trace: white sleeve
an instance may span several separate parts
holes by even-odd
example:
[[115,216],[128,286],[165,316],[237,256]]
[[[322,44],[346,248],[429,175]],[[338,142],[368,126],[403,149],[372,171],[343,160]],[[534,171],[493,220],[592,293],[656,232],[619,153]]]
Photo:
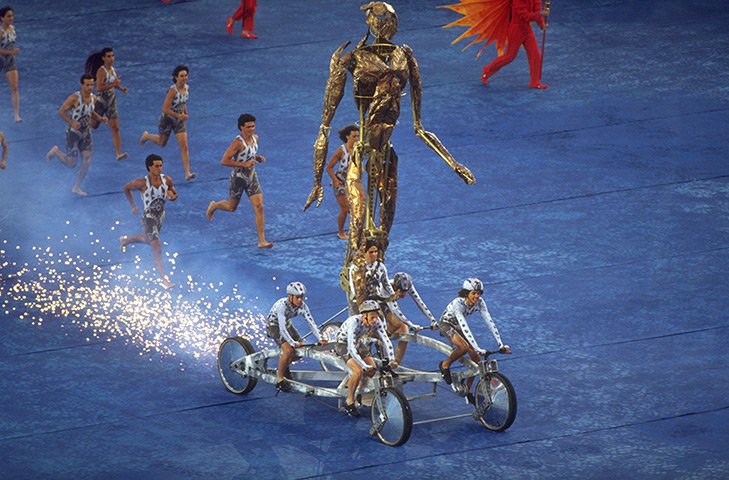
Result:
[[316,337],[318,342],[322,340],[320,331],[307,306],[303,301],[300,308],[300,312],[307,322],[312,332]]
[[284,302],[279,302],[275,307],[275,314],[278,320],[279,329],[280,333],[287,342],[293,347],[297,342],[291,337],[286,326],[287,322],[287,318],[285,314],[286,307]]
[[416,305],[424,315],[430,322],[432,327],[438,324],[438,321],[434,317],[425,304],[419,295],[415,287],[412,283],[410,290],[408,292],[416,304]]
[[409,320],[408,320],[399,307],[396,301],[393,300],[385,303],[388,307],[399,320],[407,325],[411,328],[415,330],[415,329],[420,328]]
[[479,310],[486,324],[494,338],[498,344],[499,348],[501,348],[504,346],[497,329],[491,317],[487,307],[484,300],[481,297],[479,300]]
[[376,325],[377,331],[385,350],[385,354],[388,360],[388,363],[391,363],[395,361],[394,350],[383,321],[378,317]]

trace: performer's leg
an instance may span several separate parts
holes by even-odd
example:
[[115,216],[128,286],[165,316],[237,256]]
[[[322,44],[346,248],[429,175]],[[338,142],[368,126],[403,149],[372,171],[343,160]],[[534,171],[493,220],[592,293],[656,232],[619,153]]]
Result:
[[266,241],[264,230],[265,226],[264,217],[264,211],[262,198],[262,194],[258,193],[249,197],[254,211],[254,220],[257,232],[258,242],[258,248],[271,248],[274,243]]
[[244,19],[245,5],[245,0],[241,0],[241,4],[230,18],[234,21],[241,21]]
[[150,242],[153,252],[153,258],[155,266],[159,273],[165,288],[170,288],[174,286],[170,281],[166,273],[162,257],[161,241],[157,239]]
[[516,57],[522,42],[521,39],[521,34],[518,28],[510,28],[508,36],[506,50],[503,55],[499,56],[483,69],[482,78],[483,83],[487,83],[488,79],[504,66],[512,62]]
[[81,184],[85,178],[89,170],[90,166],[92,152],[88,150],[86,151],[81,151],[81,164],[78,170],[76,180],[72,192],[82,196],[86,196],[88,194],[81,190]]
[[237,208],[239,204],[240,199],[229,197],[228,200],[215,201],[211,201],[206,211],[206,216],[209,220],[213,220],[213,215],[216,210],[222,210],[230,212],[234,212]]
[[151,134],[147,131],[144,131],[140,139],[140,143],[143,147],[147,141],[151,141],[161,147],[165,147],[169,139],[169,136],[161,135]]
[[6,77],[8,81],[11,92],[11,98],[14,111],[15,122],[23,122],[19,115],[19,100],[18,77],[18,70],[14,70],[6,73]]
[[257,6],[257,0],[244,0],[244,5],[245,13],[243,17],[243,32],[252,32],[254,29],[254,17],[256,12]]
[[[189,180],[196,177],[196,174],[190,171],[189,160],[189,150],[188,143],[187,132],[181,132],[175,134],[180,149],[181,157],[186,176],[185,179]],[[150,136],[149,136],[152,141],[151,134]]]
[[108,124],[112,134],[112,138],[114,147],[116,152],[116,159],[121,160],[127,156],[121,152],[121,141],[119,125],[119,119],[117,118],[115,119],[109,119]]
[[541,85],[539,81],[541,60],[541,56],[535,34],[530,28],[529,32],[524,41],[523,45],[527,55],[529,65],[530,77],[530,88],[546,88],[546,85]]
[[335,197],[340,207],[339,213],[337,217],[338,233],[337,232],[338,238],[345,240],[348,238],[344,228],[347,217],[349,213],[349,207],[346,195]]

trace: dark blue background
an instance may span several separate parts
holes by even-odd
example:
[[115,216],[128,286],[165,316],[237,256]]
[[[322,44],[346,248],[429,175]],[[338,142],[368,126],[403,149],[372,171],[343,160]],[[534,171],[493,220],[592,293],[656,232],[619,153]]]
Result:
[[[307,302],[320,322],[344,306],[338,280],[345,244],[336,238],[336,203],[327,185],[322,207],[301,212],[312,183],[311,165],[331,53],[346,39],[355,43],[366,33],[359,1],[259,2],[255,41],[227,35],[223,26],[238,2],[210,0],[165,3],[149,0],[66,2],[27,0],[15,6],[22,124],[13,124],[8,84],[0,79],[0,127],[11,144],[7,170],[0,172],[0,406],[0,478],[148,479],[251,478],[453,478],[726,478],[729,473],[729,352],[729,244],[729,34],[726,1],[553,1],[546,48],[542,91],[529,90],[525,52],[483,86],[479,72],[496,54],[491,46],[476,60],[477,47],[450,44],[463,30],[440,28],[459,16],[429,0],[395,1],[401,27],[394,41],[412,46],[423,78],[423,122],[478,179],[468,187],[413,134],[408,93],[393,141],[400,157],[399,202],[387,260],[390,272],[409,271],[432,311],[438,316],[467,276],[479,276],[486,284],[485,298],[504,340],[515,352],[499,364],[518,390],[519,414],[507,432],[492,433],[468,418],[416,425],[406,446],[390,449],[367,435],[370,419],[352,420],[315,399],[292,395],[274,397],[274,387],[261,383],[246,397],[228,393],[217,378],[214,349],[222,336],[245,333],[262,347],[261,319],[289,281],[301,280],[310,288]],[[105,46],[113,46],[127,95],[118,94],[122,140],[130,159],[117,163],[107,127],[94,131],[95,151],[83,199],[70,192],[76,172],[44,159],[52,144],[62,145],[64,125],[56,110],[77,87],[86,55]],[[170,294],[155,285],[150,248],[140,245],[120,254],[117,236],[140,230],[121,189],[127,181],[144,175],[143,157],[155,151],[165,158],[164,172],[175,180],[180,200],[169,204],[162,236],[180,288]],[[219,164],[242,112],[253,112],[265,164],[259,166],[271,250],[257,250],[252,212],[245,199],[236,213],[218,212],[212,224],[203,217],[209,201],[226,198],[228,169]],[[143,129],[154,132],[172,70],[178,63],[190,66],[189,139],[195,181],[185,182],[175,139],[165,148],[137,144]],[[63,278],[77,278],[95,272],[131,293],[112,295],[109,301],[78,295],[89,304],[72,313],[51,309],[53,294],[68,306],[73,295],[52,277],[47,249],[74,257]],[[440,388],[437,398],[412,402],[415,422],[468,411],[461,400]],[[434,371],[440,356],[413,345],[405,362]],[[355,122],[350,79],[333,128]],[[494,346],[483,323],[476,318],[472,325],[483,346]],[[403,300],[404,310],[422,324],[411,301]],[[150,311],[132,305],[133,298],[150,299]],[[124,308],[142,312],[133,324]],[[45,285],[46,293],[22,288],[29,285]],[[36,269],[17,277],[24,264]],[[158,333],[154,349],[144,343]]]

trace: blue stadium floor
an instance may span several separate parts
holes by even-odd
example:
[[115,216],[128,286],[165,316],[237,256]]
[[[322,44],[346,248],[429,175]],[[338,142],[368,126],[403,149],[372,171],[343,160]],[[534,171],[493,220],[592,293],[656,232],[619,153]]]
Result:
[[[529,90],[525,52],[483,86],[479,72],[496,54],[492,45],[476,60],[476,48],[449,44],[463,29],[441,29],[459,15],[434,7],[448,0],[394,1],[401,25],[394,41],[412,46],[423,76],[423,122],[478,179],[468,187],[412,133],[409,93],[392,140],[400,157],[399,201],[387,259],[390,272],[409,271],[432,312],[441,313],[467,276],[482,278],[490,311],[513,355],[501,358],[500,368],[514,383],[519,401],[517,420],[506,432],[491,432],[470,418],[416,424],[407,444],[390,448],[369,435],[369,411],[358,421],[334,410],[331,403],[295,394],[274,396],[275,388],[262,382],[247,396],[227,392],[217,375],[216,348],[229,335],[249,336],[258,348],[267,347],[262,318],[290,280],[303,281],[309,288],[307,302],[320,323],[345,306],[338,278],[346,245],[336,237],[336,202],[327,184],[321,208],[301,211],[312,184],[312,158],[331,53],[346,40],[356,43],[365,33],[364,17],[355,1],[259,2],[255,41],[225,34],[225,19],[238,6],[235,0],[87,2],[69,8],[50,0],[28,0],[15,4],[22,124],[13,124],[8,83],[0,78],[0,127],[9,141],[10,153],[0,184],[0,479],[52,479],[491,478],[536,479],[593,478],[725,479],[729,477],[729,53],[729,13],[723,0],[582,0],[552,5],[543,76],[547,91]],[[77,87],[87,54],[106,46],[114,47],[117,68],[130,92],[118,97],[123,148],[131,157],[116,163],[108,127],[94,131],[95,148],[84,199],[70,193],[76,172],[44,157],[50,147],[65,140],[58,108]],[[161,153],[180,199],[169,203],[162,237],[167,265],[179,287],[167,293],[158,283],[149,246],[138,245],[120,253],[118,236],[140,231],[121,189],[126,182],[146,174],[143,161],[149,153]],[[219,164],[242,112],[254,113],[264,163],[259,167],[270,250],[257,250],[252,210],[244,201],[236,213],[218,212],[211,223],[203,216],[209,201],[226,198],[228,169]],[[179,63],[190,66],[189,137],[194,180],[186,183],[175,139],[165,149],[137,142],[143,130],[154,131],[172,69]],[[462,399],[439,387],[437,397],[411,403],[416,423],[469,412]],[[404,362],[434,371],[443,356],[413,345]],[[355,122],[350,80],[333,127]],[[483,346],[495,346],[483,322],[474,318],[473,328]],[[415,322],[425,323],[409,299],[400,303]]]

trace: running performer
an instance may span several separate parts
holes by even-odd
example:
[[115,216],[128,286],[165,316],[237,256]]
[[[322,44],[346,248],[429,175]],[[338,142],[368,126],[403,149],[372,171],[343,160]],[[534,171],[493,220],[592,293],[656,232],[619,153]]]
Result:
[[262,163],[266,161],[265,157],[258,155],[258,137],[255,133],[255,117],[247,113],[238,117],[238,128],[240,133],[232,142],[224,154],[221,163],[222,165],[233,168],[229,180],[229,196],[227,200],[211,201],[206,211],[206,217],[212,221],[214,213],[218,209],[230,212],[234,212],[237,208],[244,191],[248,197],[254,210],[254,222],[256,227],[258,239],[258,248],[271,248],[274,244],[265,240],[265,222],[261,188],[255,168],[255,163]]
[[80,152],[82,162],[78,170],[76,180],[72,192],[82,196],[88,195],[80,188],[89,170],[93,149],[93,141],[89,124],[91,119],[107,124],[107,118],[99,116],[94,110],[96,98],[92,93],[94,86],[93,76],[84,73],[81,77],[81,90],[69,96],[58,111],[59,115],[67,122],[65,133],[66,137],[66,153],[62,152],[55,144],[47,154],[47,158],[49,162],[56,156],[66,167],[73,168],[77,165]]
[[16,63],[15,56],[20,53],[20,49],[15,46],[17,38],[15,27],[13,26],[14,16],[13,8],[9,6],[0,8],[0,71],[4,71],[11,91],[11,98],[14,112],[15,122],[18,123],[23,121],[19,114],[18,70]]
[[[452,381],[450,370],[451,364],[467,353],[474,362],[479,362],[485,351],[479,347],[469,327],[465,317],[479,311],[500,349],[504,349],[504,353],[511,353],[509,347],[503,344],[497,329],[488,311],[485,301],[481,297],[483,293],[483,284],[478,278],[469,278],[463,282],[463,287],[458,293],[458,297],[450,302],[440,319],[440,334],[449,339],[455,348],[451,353],[448,358],[439,364],[439,369],[444,380],[450,385]],[[471,392],[473,377],[467,379],[465,395],[467,403],[474,404],[474,398]]]
[[143,205],[143,212],[141,218],[141,222],[144,232],[130,237],[124,236],[120,237],[121,251],[125,251],[127,245],[134,243],[143,243],[148,244],[152,247],[154,263],[162,280],[164,287],[168,289],[174,287],[166,273],[162,257],[162,250],[159,235],[165,216],[165,205],[167,199],[175,201],[178,197],[171,178],[161,174],[163,161],[159,155],[151,154],[146,158],[145,163],[147,170],[151,173],[143,178],[138,178],[128,183],[124,187],[125,195],[132,208],[132,214],[136,215],[139,211],[134,201],[132,191],[138,190],[141,194]]
[[312,332],[320,345],[326,345],[327,341],[322,336],[303,298],[306,293],[306,287],[300,282],[292,282],[286,287],[287,296],[274,303],[267,317],[267,336],[273,339],[282,351],[278,364],[276,386],[280,391],[290,392],[291,388],[284,376],[290,364],[300,358],[295,353],[294,349],[300,347],[302,343],[302,338],[291,322],[291,318],[302,315],[307,322]]
[[376,365],[372,357],[369,345],[364,342],[363,338],[374,332],[382,342],[386,358],[390,369],[395,369],[398,365],[395,359],[392,345],[388,337],[385,326],[379,317],[380,309],[378,303],[372,300],[365,300],[359,307],[361,313],[350,317],[343,323],[338,332],[335,351],[345,362],[352,371],[348,383],[347,399],[345,405],[345,410],[350,416],[357,417],[361,415],[355,403],[355,392],[364,374],[371,378],[376,372]]
[[148,140],[162,147],[166,146],[172,131],[175,134],[181,154],[182,161],[185,172],[185,180],[191,180],[197,176],[189,170],[189,152],[186,125],[188,118],[187,102],[189,97],[189,86],[187,85],[189,70],[188,66],[180,65],[173,70],[173,85],[168,89],[158,123],[158,135],[151,134],[145,130],[140,138],[140,142],[143,147]]
[[[107,116],[108,124],[111,131],[117,161],[127,158],[128,154],[121,152],[121,142],[119,124],[119,118],[115,88],[126,94],[129,89],[121,86],[121,76],[117,74],[114,64],[115,60],[113,49],[107,47],[92,54],[87,58],[85,66],[86,73],[91,74],[96,80],[97,98],[95,110],[100,116]],[[94,129],[98,128],[99,122],[92,119],[89,125]]]

